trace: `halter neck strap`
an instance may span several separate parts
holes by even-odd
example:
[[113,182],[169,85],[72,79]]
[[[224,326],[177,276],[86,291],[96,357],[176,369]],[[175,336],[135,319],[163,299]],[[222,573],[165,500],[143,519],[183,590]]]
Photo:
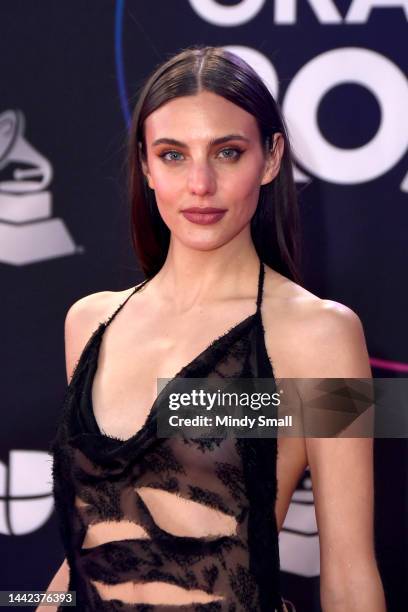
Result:
[[257,311],[259,311],[261,307],[263,295],[264,277],[265,276],[264,263],[260,260],[259,259],[260,267],[259,266],[258,286],[257,299],[256,301]]
[[109,317],[105,322],[105,327],[107,327],[118,313],[124,306],[133,295],[138,291],[147,283],[149,279],[148,278],[143,280],[140,284],[138,284],[128,296],[116,309]]

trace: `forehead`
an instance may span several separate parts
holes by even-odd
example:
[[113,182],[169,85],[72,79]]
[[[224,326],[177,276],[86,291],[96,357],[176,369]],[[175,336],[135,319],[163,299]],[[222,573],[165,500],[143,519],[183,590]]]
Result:
[[145,122],[145,133],[147,141],[162,137],[176,138],[185,142],[191,142],[195,140],[204,140],[215,135],[220,136],[230,133],[238,133],[251,139],[255,139],[257,135],[257,125],[255,117],[240,107],[219,95],[205,91],[196,95],[179,97],[166,103],[148,116]]

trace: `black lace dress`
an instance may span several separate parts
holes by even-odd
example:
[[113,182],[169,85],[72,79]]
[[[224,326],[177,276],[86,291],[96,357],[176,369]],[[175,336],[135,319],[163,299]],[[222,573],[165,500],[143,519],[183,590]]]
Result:
[[[278,536],[275,518],[277,439],[234,438],[186,439],[182,437],[160,438],[156,436],[157,407],[162,393],[158,395],[142,428],[126,441],[100,432],[93,412],[91,390],[102,338],[105,330],[130,297],[144,285],[144,280],[106,321],[100,324],[84,348],[66,392],[62,413],[50,449],[53,461],[53,490],[58,523],[70,570],[69,590],[76,591],[77,609],[85,611],[114,611],[118,610],[228,612],[251,611],[280,612],[285,609],[280,593]],[[182,377],[257,377],[274,379],[272,367],[266,351],[261,312],[265,266],[260,262],[256,311],[216,339],[174,377],[173,381]],[[205,509],[223,519],[224,533],[215,527],[208,533],[198,528],[196,534],[182,535],[171,525],[172,517],[188,526],[188,504]],[[152,603],[132,595],[132,587],[150,582],[172,585],[190,596],[187,603]],[[179,511],[163,520],[153,510],[145,491],[184,501]]]

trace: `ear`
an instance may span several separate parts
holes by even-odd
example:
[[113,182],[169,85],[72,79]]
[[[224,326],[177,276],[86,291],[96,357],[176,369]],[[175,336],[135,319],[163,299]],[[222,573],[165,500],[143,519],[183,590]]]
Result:
[[147,157],[143,155],[142,146],[141,142],[138,143],[139,151],[139,157],[141,161],[142,170],[145,177],[147,181],[148,185],[151,189],[154,189],[153,182],[150,173],[147,161]]
[[263,175],[262,178],[261,185],[267,184],[273,180],[279,172],[280,168],[281,161],[284,149],[284,140],[282,135],[279,131],[273,135],[273,144],[271,148],[268,152]]

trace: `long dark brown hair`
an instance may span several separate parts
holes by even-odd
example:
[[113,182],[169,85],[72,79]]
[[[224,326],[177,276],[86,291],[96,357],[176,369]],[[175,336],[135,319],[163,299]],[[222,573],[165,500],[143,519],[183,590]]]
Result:
[[205,90],[223,97],[253,115],[257,122],[263,147],[268,151],[275,132],[280,132],[284,140],[284,149],[279,172],[272,182],[261,186],[256,210],[251,220],[251,236],[258,255],[267,265],[296,282],[302,281],[299,269],[300,247],[299,217],[296,188],[293,176],[292,155],[286,125],[278,105],[259,75],[243,59],[221,47],[196,45],[182,50],[158,66],[143,85],[133,112],[130,131],[128,157],[128,185],[131,208],[131,228],[132,242],[143,271],[148,279],[153,277],[163,265],[167,255],[171,232],[162,219],[157,206],[154,190],[150,189],[142,170],[141,160],[146,158],[146,148],[144,126],[146,118],[165,103],[178,97],[195,95]]

